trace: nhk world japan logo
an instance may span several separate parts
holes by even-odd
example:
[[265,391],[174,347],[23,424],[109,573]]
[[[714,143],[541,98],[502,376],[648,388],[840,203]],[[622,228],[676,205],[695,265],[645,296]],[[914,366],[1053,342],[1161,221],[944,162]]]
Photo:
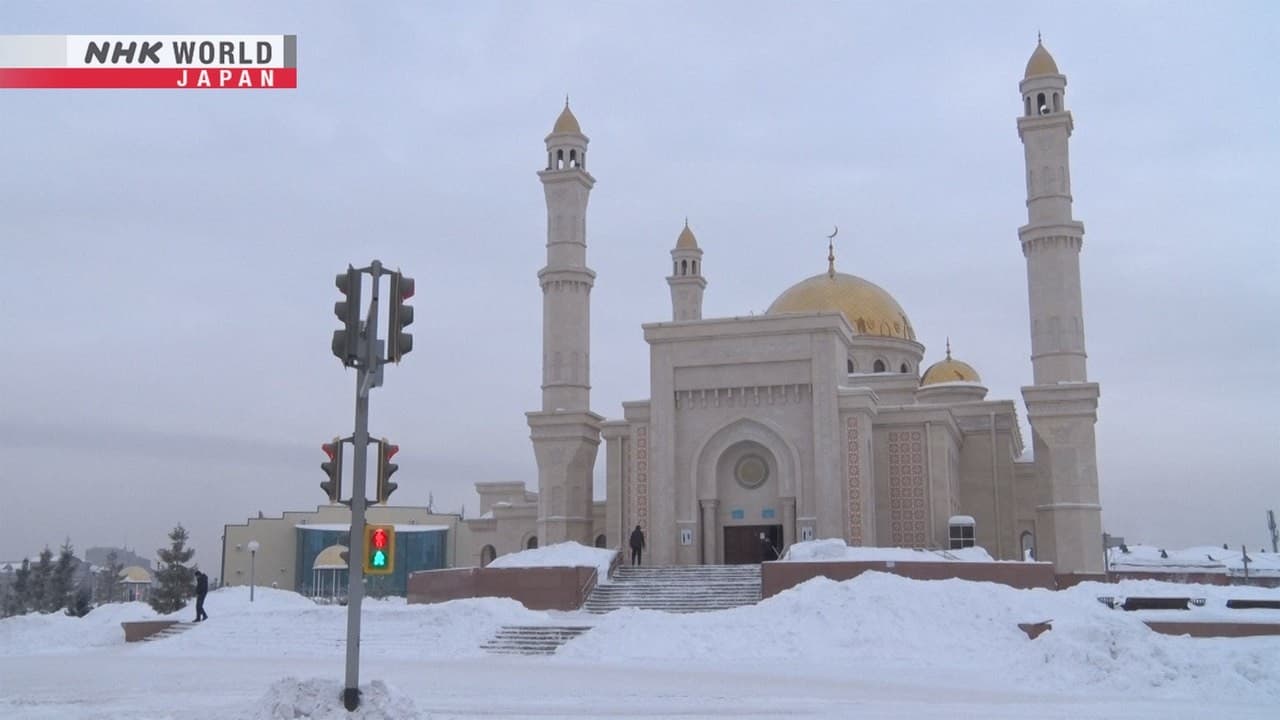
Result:
[[0,35],[0,88],[52,88],[85,89],[125,88],[176,89],[291,89],[297,87],[297,35],[157,35],[153,36],[91,35]]

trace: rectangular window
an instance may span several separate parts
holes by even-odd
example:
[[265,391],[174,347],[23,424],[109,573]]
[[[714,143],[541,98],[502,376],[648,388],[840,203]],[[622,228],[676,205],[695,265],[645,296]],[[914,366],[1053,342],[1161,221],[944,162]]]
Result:
[[950,549],[960,549],[968,547],[973,547],[975,544],[975,529],[973,525],[951,525],[949,531]]

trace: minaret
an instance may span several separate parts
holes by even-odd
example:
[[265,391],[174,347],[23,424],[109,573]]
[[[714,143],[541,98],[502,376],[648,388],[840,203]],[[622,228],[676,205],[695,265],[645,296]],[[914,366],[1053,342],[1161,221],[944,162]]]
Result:
[[673,273],[667,279],[671,292],[673,321],[701,320],[702,316],[702,298],[707,283],[701,272],[702,250],[698,247],[696,239],[686,220],[684,228],[678,237],[675,247],[671,252],[673,263]]
[[547,167],[538,173],[543,184],[547,208],[547,265],[538,272],[543,300],[542,410],[527,413],[539,474],[538,542],[544,545],[572,540],[591,547],[592,543],[593,467],[598,446],[601,417],[589,411],[589,298],[596,274],[586,266],[586,206],[595,180],[586,170],[587,139],[565,100],[566,105],[546,139]]
[[1040,559],[1053,559],[1058,574],[1092,574],[1105,572],[1103,553],[1094,428],[1099,387],[1087,381],[1079,258],[1085,228],[1073,218],[1068,148],[1074,120],[1065,107],[1066,80],[1043,44],[1037,43],[1020,86],[1023,112],[1017,123],[1026,158],[1028,223],[1018,230],[1027,266],[1034,385],[1022,388],[1033,433],[1035,461],[1040,484],[1040,500],[1037,507],[1037,549]]

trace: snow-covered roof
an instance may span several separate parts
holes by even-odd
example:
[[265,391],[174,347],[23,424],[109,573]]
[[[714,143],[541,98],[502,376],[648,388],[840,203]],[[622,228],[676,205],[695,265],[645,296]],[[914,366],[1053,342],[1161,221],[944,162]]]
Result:
[[[392,525],[397,533],[414,532],[444,531],[450,528],[446,525],[401,524]],[[294,527],[305,530],[350,532],[350,524],[342,523],[333,523],[331,524],[298,524]],[[367,523],[371,524],[383,524],[381,523]]]
[[[1246,565],[1239,549],[1225,549],[1220,546],[1203,546],[1174,550],[1163,549],[1155,546],[1135,544],[1124,547],[1127,552],[1118,547],[1112,548],[1107,552],[1110,570],[1119,572],[1196,573],[1221,574],[1244,576]],[[1248,572],[1251,576],[1266,577],[1280,577],[1280,554],[1261,552],[1249,552]]]

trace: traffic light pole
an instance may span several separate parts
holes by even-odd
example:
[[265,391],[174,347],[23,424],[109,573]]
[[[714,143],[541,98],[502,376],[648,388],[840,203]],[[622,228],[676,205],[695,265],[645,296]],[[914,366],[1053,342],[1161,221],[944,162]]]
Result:
[[366,503],[366,472],[369,438],[368,428],[369,406],[369,391],[373,385],[381,360],[377,352],[378,288],[382,265],[375,260],[372,266],[372,294],[363,336],[363,362],[357,366],[356,385],[355,429],[353,437],[354,460],[352,478],[350,549],[348,555],[348,619],[346,669],[343,702],[348,712],[359,708],[360,696],[358,687],[359,669],[361,607],[364,594],[363,579],[364,534]]

